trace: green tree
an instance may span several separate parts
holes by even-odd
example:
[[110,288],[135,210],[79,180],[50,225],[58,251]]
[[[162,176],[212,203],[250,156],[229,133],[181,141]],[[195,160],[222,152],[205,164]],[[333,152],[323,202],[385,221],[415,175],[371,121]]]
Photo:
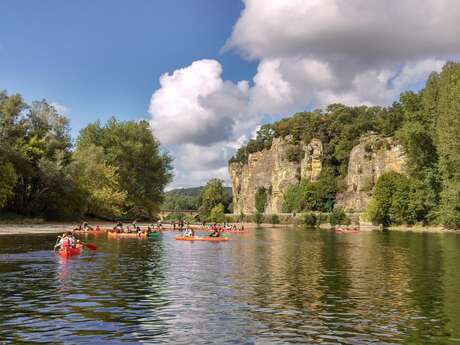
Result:
[[437,138],[439,158],[439,168],[442,178],[441,209],[441,220],[444,225],[450,228],[460,228],[460,140],[458,140],[460,129],[460,64],[451,63],[447,63],[444,67],[440,75],[439,86],[439,112],[437,122]]
[[0,209],[4,207],[7,201],[13,194],[13,189],[15,185],[17,177],[16,173],[12,164],[8,162],[0,160]]
[[371,221],[376,224],[381,224],[385,227],[395,223],[398,224],[405,222],[409,217],[409,179],[404,175],[394,172],[387,172],[379,177],[376,183],[371,201],[368,206],[368,215]]
[[166,153],[161,153],[159,143],[152,134],[147,121],[131,121],[121,122],[111,118],[103,128],[97,123],[89,125],[81,131],[77,143],[77,150],[81,150],[92,144],[103,148],[107,164],[117,169],[121,189],[128,193],[123,208],[128,215],[134,217],[151,217],[159,211],[163,198],[163,190],[172,177],[171,159]]
[[220,204],[223,205],[226,195],[224,188],[222,179],[212,178],[214,179],[209,180],[203,189],[200,199],[201,199],[200,216],[203,219],[207,219],[210,217],[210,213],[213,208]]
[[89,146],[80,148],[75,152],[73,165],[75,182],[86,196],[86,207],[84,213],[99,217],[112,219],[123,215],[124,211],[123,207],[127,197],[127,192],[122,189],[120,185],[120,179],[118,173],[117,168],[106,163],[105,155],[102,147],[90,145]]
[[219,204],[213,207],[210,212],[209,217],[209,221],[217,223],[221,223],[224,222],[225,218],[224,213],[224,207],[220,202]]
[[264,213],[267,203],[267,192],[265,188],[263,187],[259,187],[256,192],[255,195],[255,207],[258,213]]

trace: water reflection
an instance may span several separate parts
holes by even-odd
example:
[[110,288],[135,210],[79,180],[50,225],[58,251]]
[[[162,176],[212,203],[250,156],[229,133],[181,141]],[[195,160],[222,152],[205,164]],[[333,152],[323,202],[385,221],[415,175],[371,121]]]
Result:
[[50,251],[54,243],[54,236],[17,236],[0,237],[0,341],[29,343],[35,341],[81,343],[192,343],[331,343],[354,344],[379,343],[447,344],[460,343],[460,280],[458,272],[460,245],[459,236],[448,234],[442,235],[403,233],[336,234],[332,232],[300,229],[279,229],[258,229],[246,235],[233,236],[233,241],[226,243],[194,243],[174,240],[174,234],[164,234],[161,241],[131,239],[109,240],[100,236],[86,239],[98,245],[98,252],[84,252],[80,257],[63,259]]

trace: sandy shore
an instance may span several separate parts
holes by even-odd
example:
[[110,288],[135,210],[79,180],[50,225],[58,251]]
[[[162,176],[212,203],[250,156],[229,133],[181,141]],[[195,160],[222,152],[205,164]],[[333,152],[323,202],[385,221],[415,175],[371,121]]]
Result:
[[[0,235],[31,234],[62,233],[66,231],[71,230],[76,226],[76,223],[62,222],[44,222],[46,223],[34,224],[0,224]],[[456,233],[460,234],[460,231],[451,230],[447,230],[441,227],[430,227],[414,226],[410,227],[406,226],[399,226],[397,227],[391,227],[389,231],[404,231],[430,233]],[[279,224],[275,225],[271,224],[262,224],[258,225],[254,223],[244,223],[245,229],[266,228],[284,229],[296,227],[292,224]],[[371,231],[379,231],[379,228],[371,225],[361,225],[360,230],[364,232]],[[96,223],[91,223],[92,226],[98,225],[104,228],[112,228],[115,224],[111,222],[98,222]],[[331,227],[327,224],[323,224],[320,228],[328,231]],[[164,229],[172,229],[171,224],[164,224]],[[149,225],[146,223],[139,223],[139,226],[143,227]],[[201,225],[192,225],[192,227],[197,229],[201,228]]]

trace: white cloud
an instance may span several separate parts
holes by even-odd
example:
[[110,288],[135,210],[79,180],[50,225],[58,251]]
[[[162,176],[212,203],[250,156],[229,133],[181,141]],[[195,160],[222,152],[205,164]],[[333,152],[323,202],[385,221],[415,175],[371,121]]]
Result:
[[241,111],[245,106],[248,89],[247,82],[242,81],[238,85],[221,79],[222,67],[216,60],[199,60],[184,68],[176,70],[171,74],[165,74],[160,77],[160,88],[152,96],[149,111],[152,116],[151,126],[162,143],[167,144],[186,143],[207,144],[226,140],[231,136],[232,126],[239,116]]
[[431,71],[439,71],[446,60],[460,55],[460,27],[457,22],[460,17],[460,3],[455,0],[269,0],[243,0],[245,6],[224,48],[239,51],[243,57],[259,61],[259,65],[251,86],[246,80],[236,83],[222,80],[222,66],[216,60],[201,60],[160,77],[160,87],[152,96],[149,111],[152,116],[151,126],[163,144],[173,145],[173,153],[176,157],[176,185],[196,185],[214,176],[227,179],[227,160],[242,143],[252,136],[265,117],[285,115],[335,102],[348,104],[387,105],[392,103],[402,91],[422,83]]
[[57,102],[52,102],[50,105],[54,107],[57,112],[63,115],[68,115],[68,114],[70,110],[69,108]]

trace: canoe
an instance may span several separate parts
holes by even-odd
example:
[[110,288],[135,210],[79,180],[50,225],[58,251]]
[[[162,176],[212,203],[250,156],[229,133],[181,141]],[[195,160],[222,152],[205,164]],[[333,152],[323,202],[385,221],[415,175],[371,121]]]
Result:
[[139,234],[137,233],[119,233],[111,231],[108,231],[107,233],[109,238],[141,238],[143,239],[147,237],[148,236],[144,233]]
[[75,248],[71,247],[60,248],[59,251],[59,255],[63,257],[67,257],[77,255],[81,253],[83,247],[81,244],[77,244]]
[[208,237],[196,236],[191,236],[187,237],[183,236],[176,236],[175,238],[176,240],[193,241],[205,241],[216,242],[227,241],[230,239],[227,237],[212,237],[206,236]]
[[150,239],[159,239],[161,235],[161,233],[159,232],[153,232],[149,234],[148,237]]
[[75,233],[80,235],[81,234],[88,234],[97,235],[101,235],[106,233],[106,230],[86,230],[88,231],[82,230],[74,230]]

